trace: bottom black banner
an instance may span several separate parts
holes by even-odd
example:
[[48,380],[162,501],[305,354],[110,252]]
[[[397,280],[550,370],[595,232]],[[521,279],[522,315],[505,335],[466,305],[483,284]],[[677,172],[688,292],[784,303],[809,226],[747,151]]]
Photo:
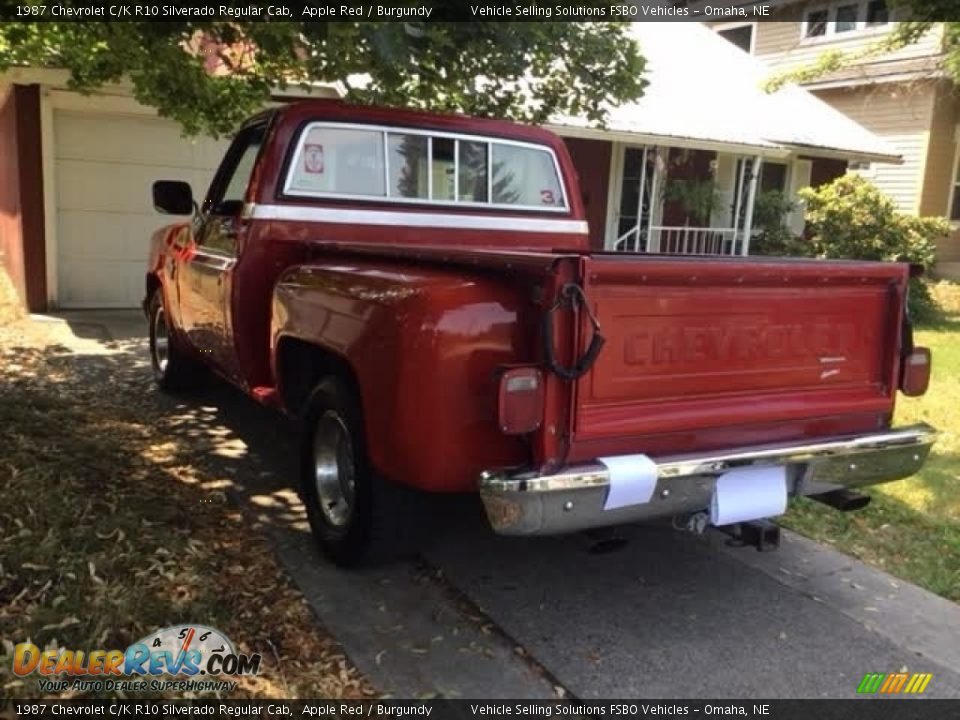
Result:
[[132,700],[0,700],[0,716],[29,720],[65,716],[119,718],[173,718],[181,720],[197,720],[209,718],[252,719],[305,718],[429,718],[436,720],[471,718],[547,718],[728,717],[769,718],[777,720],[831,720],[835,719],[894,720],[919,720],[957,717],[960,712],[960,700],[915,699],[797,700],[638,701],[630,700],[585,701],[577,700],[538,701],[522,700],[390,700],[345,701],[341,700],[170,700],[156,701]]

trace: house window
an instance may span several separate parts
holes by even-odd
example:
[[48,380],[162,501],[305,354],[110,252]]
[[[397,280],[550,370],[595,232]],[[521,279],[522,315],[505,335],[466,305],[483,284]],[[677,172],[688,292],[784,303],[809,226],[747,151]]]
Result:
[[826,7],[809,10],[805,13],[801,29],[802,38],[813,40],[820,38],[839,38],[866,31],[877,31],[890,23],[890,12],[885,0],[843,0]]
[[951,199],[949,216],[951,221],[960,221],[960,146],[958,146],[957,153],[954,164],[954,177],[951,192]]
[[761,166],[758,191],[762,193],[773,191],[786,192],[787,184],[787,165],[783,163],[779,163],[766,161]]
[[817,37],[826,35],[829,16],[829,11],[825,9],[811,11],[807,13],[805,25],[805,37]]
[[887,24],[889,21],[889,11],[887,7],[886,0],[871,0],[867,5],[865,23],[867,27],[873,27]]
[[836,10],[834,25],[835,32],[838,33],[850,32],[856,30],[857,24],[859,6],[855,4],[839,6]]
[[752,22],[751,24],[719,29],[718,34],[745,52],[752,53],[753,35],[754,30]]

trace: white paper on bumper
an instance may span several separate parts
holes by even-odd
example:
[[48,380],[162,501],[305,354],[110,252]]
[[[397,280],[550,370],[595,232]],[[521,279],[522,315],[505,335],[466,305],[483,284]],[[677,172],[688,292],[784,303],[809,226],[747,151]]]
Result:
[[598,459],[609,469],[609,489],[604,506],[605,511],[649,502],[653,495],[657,480],[657,466],[647,455],[639,455],[618,456]]
[[712,525],[726,525],[780,515],[784,513],[787,505],[786,472],[785,467],[748,467],[730,471],[722,475],[717,479],[711,500],[710,521]]

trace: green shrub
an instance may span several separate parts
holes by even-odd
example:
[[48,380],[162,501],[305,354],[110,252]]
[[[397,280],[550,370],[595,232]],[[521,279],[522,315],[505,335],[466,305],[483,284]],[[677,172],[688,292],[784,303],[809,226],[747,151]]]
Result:
[[944,218],[916,217],[898,211],[893,201],[870,182],[855,174],[847,174],[817,189],[805,188],[799,191],[799,195],[806,203],[807,239],[815,256],[830,258],[849,258],[869,260],[900,261],[919,263],[928,271],[934,264],[936,247],[935,242],[949,234],[949,224]]
[[773,256],[811,256],[811,248],[794,234],[786,225],[787,216],[796,208],[796,204],[789,199],[782,191],[772,190],[757,194],[753,214],[753,229],[755,233],[751,239],[750,248],[751,254]]
[[[927,273],[935,263],[936,241],[947,236],[951,228],[944,218],[911,216],[899,211],[892,200],[871,183],[857,174],[847,174],[819,188],[803,188],[798,194],[806,202],[806,236],[801,253],[817,257],[909,262],[920,264]],[[925,323],[937,319],[940,313],[927,285],[921,280],[915,279],[911,281],[910,296],[911,310],[915,319]]]

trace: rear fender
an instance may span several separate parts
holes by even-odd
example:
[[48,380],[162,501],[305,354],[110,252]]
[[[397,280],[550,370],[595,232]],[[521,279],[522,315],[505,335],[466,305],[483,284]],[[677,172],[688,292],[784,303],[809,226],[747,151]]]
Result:
[[348,368],[360,396],[370,458],[376,468],[391,480],[430,491],[472,491],[483,467],[524,464],[529,458],[523,440],[502,434],[496,424],[495,370],[502,364],[527,362],[535,355],[532,302],[521,286],[497,277],[429,267],[343,259],[337,262],[299,266],[286,272],[275,287],[272,312],[272,371],[287,411],[295,414],[303,391],[292,377],[284,377],[290,347],[317,347],[310,387],[325,372]]

